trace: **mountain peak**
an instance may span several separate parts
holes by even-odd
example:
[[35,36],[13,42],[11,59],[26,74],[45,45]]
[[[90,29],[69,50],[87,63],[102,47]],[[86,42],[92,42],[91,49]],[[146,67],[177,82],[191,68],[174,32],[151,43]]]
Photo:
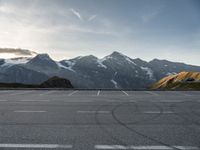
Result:
[[35,56],[35,58],[49,60],[51,60],[50,56],[48,54],[44,53],[43,54],[39,54]]
[[52,70],[57,70],[59,68],[56,62],[50,58],[48,54],[38,54],[38,55],[31,59],[27,64],[28,66],[33,68],[33,69],[37,71],[41,71],[52,72]]
[[125,55],[121,53],[116,51],[113,51],[110,56],[123,56]]

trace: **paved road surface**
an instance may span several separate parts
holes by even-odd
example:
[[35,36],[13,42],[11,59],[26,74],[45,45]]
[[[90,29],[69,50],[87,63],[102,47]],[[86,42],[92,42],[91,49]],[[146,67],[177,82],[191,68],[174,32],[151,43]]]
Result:
[[2,91],[0,93],[0,149],[38,149],[63,149],[86,150],[116,150],[120,149],[155,150],[185,150],[200,149],[200,92],[191,91],[191,92],[135,91],[46,91],[22,90]]

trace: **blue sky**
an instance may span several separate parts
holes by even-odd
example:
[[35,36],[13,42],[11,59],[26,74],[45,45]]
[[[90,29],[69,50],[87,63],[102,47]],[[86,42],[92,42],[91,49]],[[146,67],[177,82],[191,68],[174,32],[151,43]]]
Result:
[[154,58],[165,59],[193,64],[200,65],[200,1],[198,0],[0,0],[0,47],[8,47],[29,49],[41,53],[49,53],[51,57],[58,60],[66,58],[71,58],[76,56],[93,54],[101,58],[102,57],[109,54],[113,51],[117,51],[134,58],[138,57],[148,61]]

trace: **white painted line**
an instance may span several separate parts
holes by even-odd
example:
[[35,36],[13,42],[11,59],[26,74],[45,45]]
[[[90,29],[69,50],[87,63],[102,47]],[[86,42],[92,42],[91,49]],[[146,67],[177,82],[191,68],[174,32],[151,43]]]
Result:
[[73,91],[72,93],[68,94],[68,96],[72,96],[74,94],[78,92],[79,91]]
[[0,144],[0,148],[27,148],[25,149],[29,148],[28,149],[38,148],[42,149],[40,148],[47,149],[53,149],[57,148],[70,149],[74,146],[70,145],[66,145],[54,144],[12,144],[8,143],[10,144]]
[[20,100],[18,101],[27,102],[49,102],[49,100]]
[[10,91],[0,91],[0,93],[8,93],[12,91]]
[[183,93],[185,94],[182,95],[187,96],[194,96],[192,95]]
[[40,96],[47,95],[56,91],[49,91],[39,94]]
[[127,96],[129,96],[129,94],[127,92],[123,91],[122,92]]
[[158,114],[162,113],[163,114],[171,114],[175,112],[167,111],[162,111],[164,112],[156,111],[146,111],[143,113],[148,114]]
[[154,92],[149,91],[145,91],[145,92],[154,96],[158,96],[160,95]]
[[20,113],[43,113],[48,111],[35,111],[23,110],[17,110],[13,112]]
[[8,95],[13,95],[11,96],[16,95],[21,95],[33,92],[31,91],[26,91],[22,92],[18,93],[19,92],[10,94]]
[[97,95],[98,97],[100,94],[100,90],[98,90]]
[[123,150],[129,149],[140,150],[153,150],[151,149],[158,150],[173,150],[175,148],[183,150],[195,150],[199,149],[199,147],[191,146],[169,146],[171,147],[165,146],[158,146],[150,145],[146,146],[140,145],[142,146],[137,146],[129,145],[131,146],[115,145],[95,145],[95,147],[93,148],[98,149],[105,149],[103,150],[112,149],[116,149],[114,150],[118,149]]
[[90,114],[93,113],[91,114],[96,113],[100,113],[107,114],[111,112],[109,111],[77,111],[77,113],[88,113]]
[[171,103],[180,103],[185,101],[182,100],[162,100],[158,101],[152,101],[154,102],[158,102]]
[[4,102],[9,100],[0,100],[0,102]]

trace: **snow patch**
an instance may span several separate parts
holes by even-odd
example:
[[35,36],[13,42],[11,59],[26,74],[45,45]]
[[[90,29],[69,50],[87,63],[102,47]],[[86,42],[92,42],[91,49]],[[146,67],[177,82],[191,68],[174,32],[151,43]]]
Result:
[[176,75],[178,73],[174,72],[169,72],[165,74],[168,76],[171,75]]
[[137,65],[132,61],[130,60],[131,59],[126,56],[124,56],[127,61],[131,64]]
[[[129,64],[138,65],[136,64],[128,57],[127,56],[120,53],[121,56],[124,57],[125,60],[128,61]],[[114,59],[112,55],[108,55],[110,56],[107,56],[99,60],[102,62],[108,59]],[[120,64],[119,61],[118,63]]]
[[101,67],[107,69],[107,68],[108,67],[103,64],[101,59],[97,59],[98,68],[99,67]]
[[10,58],[12,59],[7,59],[3,60],[5,61],[3,65],[2,64],[3,68],[5,66],[11,66],[19,64],[23,64],[27,63],[30,59],[31,58],[12,58],[14,59]]
[[65,62],[68,66],[69,67],[73,67],[75,64],[75,62],[67,60],[65,60]]
[[108,59],[112,59],[113,57],[109,55],[110,56],[107,56],[101,59],[100,60],[101,63]]
[[118,88],[117,83],[115,80],[111,79],[110,81],[114,84],[115,88]]
[[59,62],[56,62],[59,67],[62,68],[75,72],[76,71],[72,69],[72,68],[75,63],[67,60],[64,62],[67,63],[68,67],[66,66],[65,66]]
[[150,79],[153,79],[153,72],[150,68],[146,67],[141,67],[143,66],[139,67],[146,72]]

